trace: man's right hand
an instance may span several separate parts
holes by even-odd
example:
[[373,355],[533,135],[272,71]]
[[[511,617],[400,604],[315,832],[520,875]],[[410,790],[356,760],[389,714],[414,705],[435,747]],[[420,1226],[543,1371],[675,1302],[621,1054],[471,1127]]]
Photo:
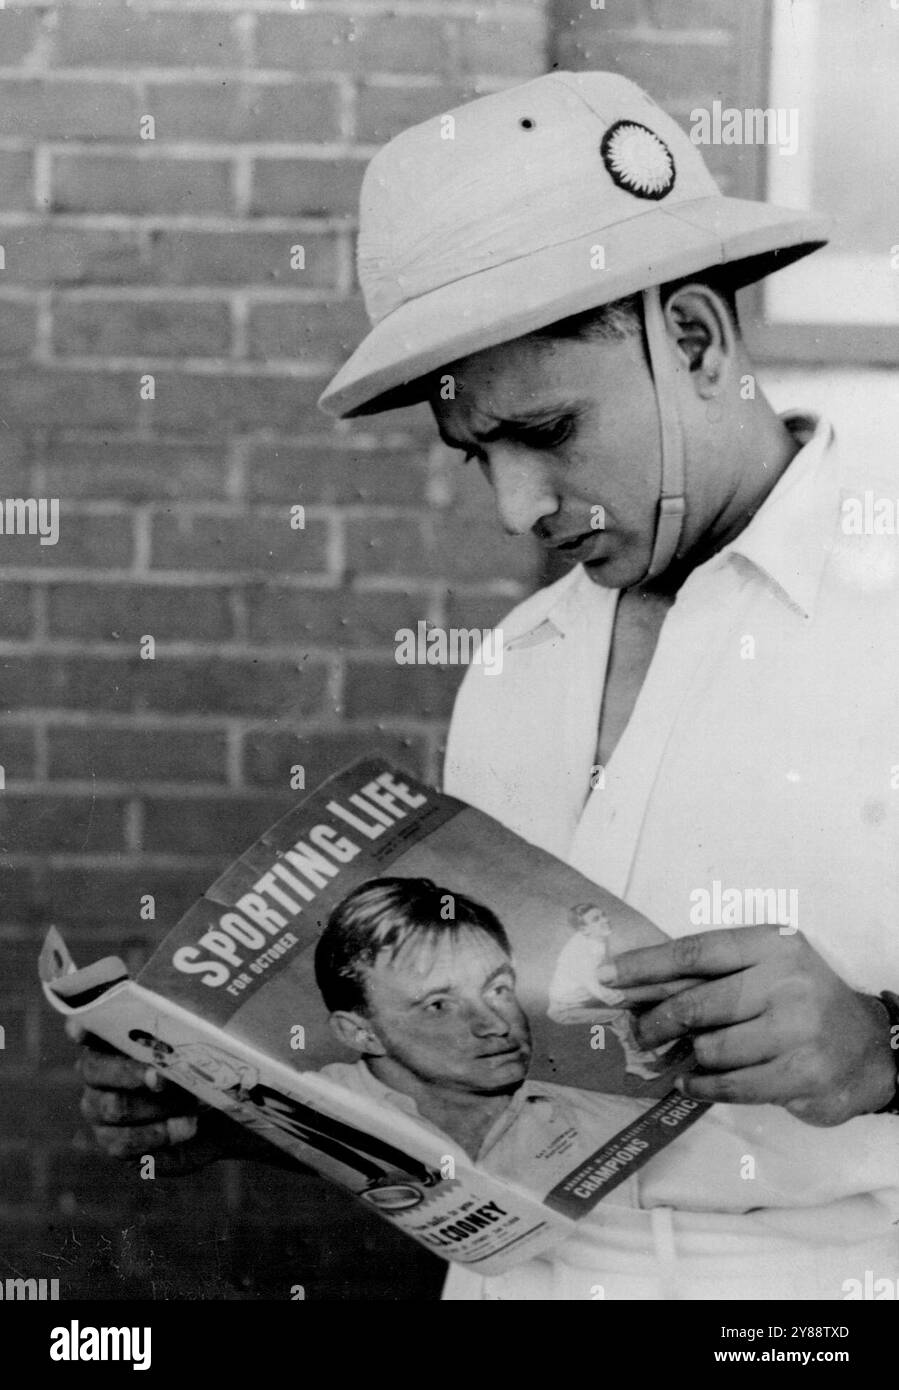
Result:
[[68,1035],[82,1046],[77,1068],[85,1086],[79,1107],[101,1149],[113,1158],[130,1159],[153,1155],[157,1176],[173,1176],[190,1173],[222,1158],[248,1159],[302,1172],[302,1165],[216,1110],[203,1105],[184,1089],[164,1080],[159,1071],[127,1057],[71,1019],[65,1024]]
[[207,1151],[208,1145],[199,1139],[200,1106],[187,1092],[164,1081],[157,1071],[133,1060],[70,1020],[65,1026],[70,1037],[82,1045],[76,1069],[85,1084],[80,1104],[81,1115],[89,1122],[98,1145],[111,1157],[126,1159],[153,1155],[161,1174],[192,1171],[221,1155]]

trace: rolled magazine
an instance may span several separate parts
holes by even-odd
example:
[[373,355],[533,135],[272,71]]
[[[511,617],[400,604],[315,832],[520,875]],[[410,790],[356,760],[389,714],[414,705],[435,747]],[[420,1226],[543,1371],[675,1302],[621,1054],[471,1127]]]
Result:
[[640,1048],[623,997],[596,978],[601,965],[620,951],[665,940],[660,930],[627,904],[474,808],[429,787],[377,755],[361,759],[306,796],[235,861],[175,925],[134,979],[115,957],[78,970],[57,930],[49,930],[39,962],[44,992],[56,1009],[341,1186],[432,1251],[490,1276],[552,1248],[594,1219],[599,1202],[620,1200],[637,1170],[709,1108],[673,1090],[673,1078],[689,1064],[681,1043],[653,1053]]

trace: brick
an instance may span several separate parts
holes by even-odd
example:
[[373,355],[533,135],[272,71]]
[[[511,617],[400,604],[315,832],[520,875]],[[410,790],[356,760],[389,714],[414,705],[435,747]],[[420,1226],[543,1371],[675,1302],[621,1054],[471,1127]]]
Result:
[[[107,1156],[85,1137],[82,1141],[86,1147],[53,1154],[47,1178],[47,1197],[55,1205],[64,1197],[68,1209],[73,1202],[80,1218],[81,1211],[120,1210],[125,1211],[136,1204],[145,1202],[150,1195],[145,1189],[153,1188],[153,1183],[139,1180],[137,1160],[119,1162]],[[61,1278],[64,1282],[66,1275],[64,1266]],[[77,1121],[72,1129],[81,1129]]]
[[347,519],[347,567],[351,574],[406,576],[457,577],[467,583],[500,577],[515,578],[527,582],[535,571],[535,544],[526,538],[509,539],[502,536],[492,516],[463,516],[445,514],[440,516],[368,517]]
[[257,35],[257,63],[262,67],[317,73],[332,70],[366,74],[373,72],[403,72],[432,75],[444,71],[449,57],[445,26],[436,18],[386,13],[366,17],[316,13],[288,15],[259,14]]
[[678,30],[725,29],[739,30],[740,12],[726,0],[691,0],[686,10],[672,10],[665,0],[642,0],[646,10],[646,21],[658,29]]
[[317,400],[326,383],[324,378],[313,380],[271,375],[224,375],[181,372],[177,374],[157,371],[155,413],[158,417],[160,429],[170,432],[191,430],[212,437],[228,436],[236,429],[271,429],[287,432],[300,430],[311,419],[319,428],[323,417],[317,409]]
[[158,644],[177,641],[218,642],[231,640],[235,634],[227,589],[202,586],[156,586],[143,580],[133,584],[86,584],[69,581],[47,587],[48,628],[52,637],[120,640],[135,647],[146,633],[154,636]]
[[259,799],[245,797],[221,798],[144,798],[144,849],[151,852],[237,855],[295,804],[297,794],[286,791],[281,795],[273,795]]
[[0,682],[6,709],[53,709],[125,712],[141,709],[180,714],[270,716],[309,716],[324,711],[327,688],[326,664],[308,659],[264,661],[260,658],[167,656],[149,662],[125,653],[114,656],[69,656],[21,654],[0,658]]
[[[11,867],[7,864],[0,863],[0,896],[2,896],[4,925],[6,929],[33,926],[42,938],[46,928],[46,920],[36,901],[34,877],[32,869],[26,866]],[[6,939],[3,943],[4,979],[11,978],[7,974],[7,963],[11,944]],[[32,983],[35,953],[29,946],[28,983]]]
[[0,728],[0,765],[4,770],[6,788],[15,782],[32,780],[35,776],[35,747],[33,730],[27,727],[12,724]]
[[0,799],[0,846],[5,853],[38,850],[93,852],[124,848],[124,801],[120,798],[80,794],[67,796],[19,792],[8,789]]
[[303,216],[311,215],[355,214],[358,208],[360,190],[365,162],[358,159],[336,159],[332,157],[320,159],[278,157],[254,160],[251,202],[251,212],[257,215]]
[[48,495],[69,498],[114,496],[123,501],[142,501],[172,498],[183,500],[224,497],[227,483],[227,461],[220,446],[206,445],[199,441],[158,441],[130,438],[120,435],[100,434],[89,441],[52,436],[41,455],[45,491]]
[[15,583],[4,583],[0,588],[0,638],[21,638],[29,636],[32,631],[34,622],[31,586]]
[[346,301],[331,301],[325,304],[301,302],[260,303],[251,306],[247,330],[248,354],[251,358],[268,359],[293,358],[303,360],[328,361],[336,366],[348,356],[368,331],[368,320],[360,299]]
[[[37,1058],[35,1039],[35,1016],[37,1012],[37,1000],[32,998],[26,1003],[27,996],[22,994],[17,998],[4,992],[0,997],[0,1022],[5,1034],[2,1060],[5,1066],[12,1068],[32,1068]],[[32,995],[37,951],[31,948],[31,971],[28,983],[32,988],[27,993]],[[9,1200],[6,1190],[0,1187],[5,1200]],[[2,1154],[0,1154],[0,1168],[2,1168]],[[9,983],[5,981],[5,988],[9,988]]]
[[327,670],[324,663],[301,657],[293,661],[264,661],[260,658],[190,657],[168,657],[140,665],[153,668],[140,687],[140,695],[148,709],[168,712],[236,715],[300,717],[321,713],[325,707],[327,691]]
[[131,664],[123,658],[71,657],[21,653],[15,656],[0,658],[0,675],[6,709],[57,708],[100,710],[126,710],[130,707],[131,691]]
[[467,74],[506,74],[521,79],[538,76],[545,72],[547,64],[546,37],[542,15],[479,22],[466,20],[459,25],[461,70]]
[[125,429],[135,424],[140,403],[139,394],[140,373],[134,369],[120,372],[71,370],[62,368],[28,367],[0,363],[0,394],[3,400],[3,416],[7,426],[40,424],[44,428],[89,426]]
[[157,515],[154,520],[151,545],[153,569],[202,569],[214,571],[312,574],[328,570],[329,525],[324,518],[307,518],[305,529],[291,529],[289,508],[285,506],[275,511],[225,516],[179,511]]
[[21,211],[34,209],[32,157],[29,151],[0,151],[0,211]]
[[[0,984],[0,1014],[7,1006],[10,999],[18,999],[23,1002],[25,994],[35,981],[35,971],[37,956],[40,949],[40,938],[36,934],[33,938],[4,940],[3,945],[3,975]],[[8,1138],[7,1134],[2,1134],[1,1138]]]
[[453,85],[400,87],[396,85],[385,86],[365,84],[360,88],[357,99],[356,138],[364,143],[384,143],[408,127],[444,113],[476,97],[477,93],[473,83]]
[[153,151],[150,155],[60,154],[53,157],[51,210],[58,212],[108,212],[157,215],[167,213],[187,214],[224,213],[231,209],[231,165],[228,159],[168,158]]
[[393,651],[395,631],[402,626],[413,626],[430,613],[428,595],[422,591],[386,592],[360,592],[343,589],[311,591],[285,587],[260,585],[249,590],[246,597],[251,641],[299,642],[305,645],[348,647],[386,647]]
[[490,629],[498,626],[524,594],[523,592],[517,597],[506,594],[458,594],[448,590],[446,601],[446,621],[448,627]]
[[[24,1147],[0,1152],[0,1188],[5,1203],[16,1204],[28,1202],[34,1194],[35,1176],[33,1158]],[[31,1275],[29,1267],[29,1277],[56,1277],[53,1275]],[[17,1276],[6,1272],[4,1279]]]
[[4,496],[26,496],[32,493],[31,478],[32,444],[27,432],[15,433],[7,429],[0,428],[0,471],[2,471]]
[[661,42],[642,35],[636,38],[620,33],[606,33],[598,29],[587,32],[573,30],[559,41],[559,65],[581,69],[594,67],[618,72],[635,82],[666,108],[688,98],[706,106],[717,96],[723,98],[728,89],[733,90],[739,72],[740,52],[732,46],[718,43],[682,43],[673,48],[671,42]]
[[[150,933],[152,946],[180,918],[213,880],[216,871],[208,867],[166,869],[149,862],[142,866],[126,868],[61,867],[48,871],[40,900],[43,912],[61,927],[89,928],[114,933],[116,955],[120,953],[123,935],[129,933]],[[101,955],[108,950],[97,942],[88,946],[79,944],[79,960]],[[147,895],[154,897],[155,921],[141,919],[141,899]]]
[[194,140],[300,142],[337,140],[340,135],[339,91],[335,82],[284,82],[276,85],[219,80],[207,81],[148,83],[145,110],[154,116],[156,142],[179,139]]
[[0,358],[8,359],[23,358],[29,356],[35,348],[37,315],[35,304],[16,301],[0,302],[0,321],[2,325],[0,336]]
[[243,776],[249,783],[290,788],[291,767],[298,764],[304,767],[306,789],[310,789],[355,759],[377,750],[417,777],[425,776],[427,752],[422,735],[404,735],[373,728],[367,729],[305,735],[281,732],[252,731],[244,737]]
[[321,504],[350,502],[379,504],[424,502],[427,480],[423,450],[397,447],[387,449],[335,444],[323,441],[294,446],[287,443],[263,444],[250,451],[247,463],[247,485],[250,498],[262,501],[278,499]]
[[121,781],[137,783],[190,781],[213,782],[226,780],[226,738],[222,732],[171,729],[158,730],[106,727],[88,729],[77,727],[53,727],[48,731],[50,779]]
[[106,80],[100,81],[75,78],[16,77],[0,79],[0,135],[27,139],[35,142],[46,139],[67,139],[90,140],[113,139],[137,140],[139,133],[139,117],[142,113],[134,85]]
[[[202,286],[229,285],[288,285],[292,288],[315,289],[334,285],[337,273],[337,244],[334,235],[304,231],[262,232],[243,229],[233,232],[206,232],[186,230],[150,230],[146,275],[159,285],[188,284]],[[301,244],[305,252],[305,267],[301,270],[291,268],[291,247]]]
[[415,666],[399,665],[392,661],[377,662],[351,659],[347,662],[345,708],[346,717],[350,719],[379,716],[412,717],[419,719],[448,719],[457,690],[465,671],[464,666]]
[[0,12],[0,52],[3,56],[3,64],[11,66],[20,63],[30,52],[34,45],[38,35],[40,24],[40,13],[35,10],[21,10],[11,7]]
[[130,564],[133,552],[133,525],[130,515],[88,515],[60,507],[58,542],[52,545],[42,545],[36,535],[9,536],[0,550],[0,566],[20,567],[25,566],[80,568],[124,568]]
[[193,14],[171,11],[152,14],[140,14],[121,4],[102,0],[87,10],[80,6],[61,10],[56,38],[55,63],[65,66],[111,67],[136,66],[141,68],[182,66],[215,67],[240,65],[241,55],[232,17],[227,14],[203,13]]
[[56,299],[53,308],[53,348],[58,355],[131,356],[142,354],[162,357],[187,356],[225,357],[231,349],[230,307],[224,302],[131,299],[111,300],[106,297],[95,299],[80,298],[74,299]]
[[62,285],[131,283],[142,277],[138,236],[135,228],[122,229],[65,227],[45,223],[24,227],[11,227],[0,230],[0,240],[6,252],[5,284]]

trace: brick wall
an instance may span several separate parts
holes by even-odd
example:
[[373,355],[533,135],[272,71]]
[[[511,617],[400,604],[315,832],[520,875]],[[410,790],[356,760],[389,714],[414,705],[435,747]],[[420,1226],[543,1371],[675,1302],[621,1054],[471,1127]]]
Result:
[[[552,58],[564,69],[600,69],[616,71],[640,84],[688,131],[693,107],[707,108],[716,98],[726,105],[741,107],[756,104],[763,93],[767,67],[768,0],[755,0],[750,4],[736,4],[731,0],[596,0],[552,0]],[[758,147],[705,146],[701,153],[723,191],[734,196],[763,197],[761,162]]]
[[[497,537],[469,469],[464,492],[421,411],[333,429],[314,407],[318,392],[364,329],[352,262],[353,213],[365,158],[398,128],[477,93],[545,70],[544,12],[539,0],[318,3],[283,0],[138,0],[134,3],[8,0],[0,11],[0,400],[1,496],[60,498],[59,544],[43,547],[33,535],[0,538],[0,817],[0,1021],[6,1037],[0,1056],[0,1273],[59,1277],[68,1296],[284,1297],[300,1282],[311,1297],[420,1297],[435,1293],[440,1268],[323,1183],[227,1164],[178,1182],[147,1181],[101,1158],[80,1128],[70,1047],[33,987],[36,949],[47,923],[60,925],[83,962],[114,948],[135,964],[233,854],[290,805],[290,767],[303,763],[308,784],[376,742],[416,771],[433,777],[459,671],[396,667],[392,633],[423,618],[466,626],[489,624],[535,579],[533,554]],[[142,894],[156,897],[156,923],[140,920]],[[290,528],[294,504],[305,507],[305,530]],[[154,638],[155,659],[141,659],[142,638]],[[295,246],[304,247],[304,269],[290,265]]]

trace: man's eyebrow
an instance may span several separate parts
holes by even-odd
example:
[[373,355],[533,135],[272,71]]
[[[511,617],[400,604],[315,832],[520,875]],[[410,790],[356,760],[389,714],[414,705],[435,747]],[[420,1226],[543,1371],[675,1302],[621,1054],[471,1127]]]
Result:
[[514,983],[516,980],[516,972],[510,959],[504,963],[498,966],[487,978],[484,982],[483,988],[488,988],[496,979],[502,975],[510,975]]
[[[420,1004],[434,995],[451,993],[455,987],[452,981],[441,984],[435,985],[415,996],[412,1001],[413,1005]],[[493,983],[498,976],[509,973],[514,981],[516,976],[514,967],[510,959],[494,969],[484,982],[484,989]]]
[[[494,442],[506,436],[541,421],[573,412],[578,408],[573,401],[560,402],[549,403],[541,408],[502,418],[497,425],[486,431],[472,432],[471,439],[474,443],[482,444]],[[469,442],[457,440],[438,425],[438,433],[442,441],[450,448],[463,449],[469,447]]]

